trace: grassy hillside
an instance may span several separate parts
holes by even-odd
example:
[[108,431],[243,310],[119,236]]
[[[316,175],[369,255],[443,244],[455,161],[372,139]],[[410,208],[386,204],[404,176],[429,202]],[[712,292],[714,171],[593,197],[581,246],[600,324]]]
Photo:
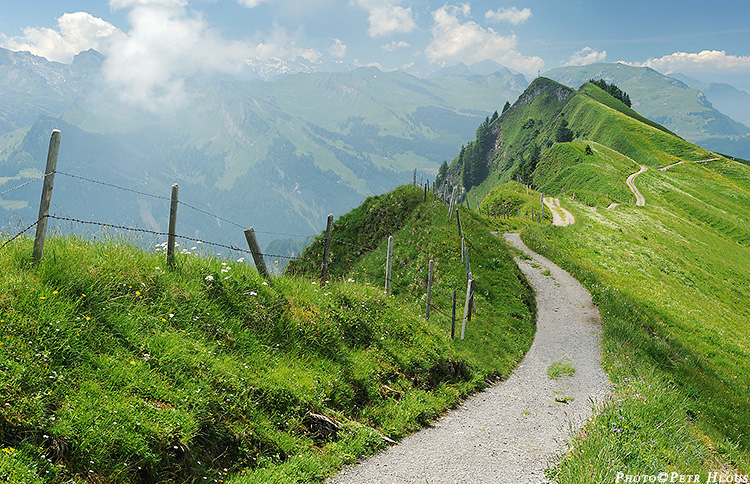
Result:
[[708,135],[734,136],[747,134],[748,128],[716,110],[700,91],[691,88],[677,79],[665,76],[652,69],[643,67],[634,67],[622,64],[592,64],[587,66],[558,68],[545,73],[545,76],[571,87],[579,86],[591,79],[602,79],[615,84],[630,94],[633,109],[655,122],[665,126],[679,135],[694,141],[704,138]]
[[[650,170],[637,179],[647,201],[645,208],[619,207],[614,210],[595,210],[568,199],[566,206],[576,214],[577,224],[562,230],[552,228],[532,229],[524,235],[527,243],[569,269],[591,289],[605,322],[605,363],[610,376],[617,386],[616,403],[605,407],[574,443],[575,452],[560,464],[560,482],[601,482],[620,469],[636,474],[675,470],[685,474],[705,474],[710,471],[750,470],[750,442],[747,431],[750,426],[750,368],[747,363],[750,341],[747,324],[750,317],[747,304],[750,267],[750,169],[744,165],[724,159],[703,164],[687,163],[663,172]],[[596,186],[604,192],[605,182]]]
[[[748,298],[750,285],[750,168],[723,156],[717,161],[703,161],[717,156],[648,121],[590,83],[575,92],[540,77],[492,126],[491,150],[487,152],[488,177],[469,192],[469,198],[483,196],[483,210],[497,198],[518,208],[536,204],[519,184],[504,181],[519,176],[536,189],[560,198],[564,206],[576,216],[576,223],[568,227],[528,225],[522,236],[528,245],[570,271],[590,289],[604,320],[604,365],[615,386],[614,400],[598,408],[594,419],[573,439],[572,448],[548,472],[561,483],[597,483],[613,481],[617,472],[635,475],[658,475],[660,471],[699,476],[704,483],[708,472],[727,474],[750,471],[750,413],[748,356],[750,349]],[[644,208],[629,205],[632,195],[624,180],[642,165],[651,167],[635,181],[647,200]],[[574,139],[566,143],[557,139],[562,118]],[[458,174],[462,168],[457,157],[448,171]],[[657,169],[679,161],[684,161],[664,172]],[[612,210],[606,208],[612,202],[620,204]]]
[[[344,277],[337,273],[324,288],[314,277],[278,277],[266,283],[244,262],[181,254],[176,270],[166,270],[163,257],[118,240],[97,243],[74,238],[49,239],[43,261],[38,267],[30,263],[31,240],[17,240],[0,251],[0,477],[15,482],[96,482],[100,483],[211,482],[258,483],[319,481],[345,463],[385,446],[383,435],[397,439],[421,426],[490,380],[508,374],[529,346],[534,333],[534,296],[515,267],[504,243],[491,235],[487,220],[467,215],[465,226],[480,287],[477,296],[478,315],[469,326],[466,340],[450,341],[449,328],[445,290],[466,288],[454,221],[447,220],[443,205],[418,202],[400,224],[391,226],[398,241],[394,297],[385,295],[377,273],[382,262],[382,240]],[[427,322],[423,315],[424,258],[430,255],[437,263],[435,311]],[[324,414],[339,427],[336,435],[328,433],[311,414]],[[392,194],[389,203],[414,199],[419,190],[406,188]]]

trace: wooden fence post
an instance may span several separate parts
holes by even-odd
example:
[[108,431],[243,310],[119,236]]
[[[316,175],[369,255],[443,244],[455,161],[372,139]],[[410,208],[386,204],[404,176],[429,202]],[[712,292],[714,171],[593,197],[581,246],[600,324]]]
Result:
[[176,230],[176,222],[178,203],[178,184],[172,184],[169,220],[167,254],[167,265],[173,268],[175,264],[174,257]]
[[467,280],[471,278],[471,270],[469,258],[469,253],[468,246],[464,248],[465,252],[464,259],[466,270]]
[[426,315],[426,319],[429,320],[431,307],[431,299],[432,287],[434,271],[434,260],[430,258],[429,265],[428,273],[427,292]]
[[452,311],[451,334],[451,340],[455,339],[456,319],[456,311],[457,291],[455,290],[453,291],[452,304]]
[[465,258],[465,240],[463,237],[461,240],[461,261],[464,262]]
[[416,167],[413,171],[413,186],[416,187],[416,175],[417,171]]
[[264,259],[253,228],[252,226],[244,231],[245,236],[252,254],[252,255],[256,268],[261,276],[267,279],[270,279],[270,275],[265,264]]
[[329,214],[327,220],[326,234],[325,236],[324,249],[323,260],[321,270],[321,284],[325,285],[327,280],[328,274],[328,268],[330,256],[330,248],[332,231],[333,219],[333,214]]
[[54,129],[51,134],[45,171],[45,177],[42,190],[35,238],[33,250],[33,259],[36,264],[41,260],[43,253],[50,206],[57,161],[59,152],[61,133],[58,129]]
[[460,219],[459,211],[457,208],[456,211],[457,223],[458,229],[458,233],[459,237],[463,238],[462,231],[462,227]]
[[474,286],[474,280],[470,278],[467,282],[467,290],[466,295],[464,315],[462,323],[461,332],[461,339],[463,341],[465,334],[466,323],[471,321],[471,299],[473,294]]
[[393,236],[389,236],[388,243],[387,255],[386,266],[386,278],[385,282],[386,288],[386,293],[389,294],[391,293],[391,277],[392,265],[393,243]]
[[427,192],[428,190],[427,185],[426,183],[423,187],[424,194],[423,197],[423,202],[426,202],[427,200]]

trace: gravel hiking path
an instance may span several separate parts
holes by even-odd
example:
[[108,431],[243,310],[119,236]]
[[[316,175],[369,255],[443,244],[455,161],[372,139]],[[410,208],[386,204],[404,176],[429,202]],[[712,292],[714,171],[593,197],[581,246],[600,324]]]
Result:
[[[576,431],[592,413],[592,402],[602,402],[609,393],[609,382],[601,367],[600,333],[601,325],[598,309],[593,305],[590,295],[573,277],[545,258],[529,250],[517,234],[505,234],[509,243],[523,251],[531,259],[516,261],[536,292],[537,310],[537,330],[533,344],[521,364],[508,379],[472,397],[425,429],[404,439],[398,444],[344,470],[328,484],[400,483],[527,484],[549,483],[543,471],[566,450],[571,430]],[[575,374],[552,379],[546,372],[553,362],[567,363],[575,369]]]
[[[665,167],[658,168],[659,171],[666,171],[673,167],[687,162],[683,160],[672,164]],[[693,162],[696,163],[703,163],[711,161],[716,161],[720,159],[718,158],[710,158],[712,159],[700,160]]]
[[645,199],[635,185],[634,181],[637,176],[649,169],[645,166],[641,165],[641,167],[639,171],[628,176],[626,182],[628,186],[635,196],[636,198],[636,206],[645,206]]
[[545,204],[551,211],[553,218],[553,225],[558,226],[567,226],[575,223],[575,219],[572,213],[561,207],[559,199],[550,197],[543,198]]

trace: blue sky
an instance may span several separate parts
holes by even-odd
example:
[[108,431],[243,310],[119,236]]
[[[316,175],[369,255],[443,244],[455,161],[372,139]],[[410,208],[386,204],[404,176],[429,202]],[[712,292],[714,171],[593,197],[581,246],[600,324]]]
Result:
[[201,70],[231,71],[247,59],[275,58],[313,62],[343,61],[355,65],[373,65],[389,70],[424,62],[439,66],[490,59],[528,75],[558,67],[602,61],[648,65],[663,73],[679,72],[707,81],[725,81],[750,91],[750,1],[646,1],[612,2],[596,0],[442,2],[430,0],[35,0],[0,0],[0,46],[14,50],[27,50],[55,61],[67,62],[79,51],[93,47],[107,55],[110,66],[119,65],[110,76],[147,72],[156,84]]

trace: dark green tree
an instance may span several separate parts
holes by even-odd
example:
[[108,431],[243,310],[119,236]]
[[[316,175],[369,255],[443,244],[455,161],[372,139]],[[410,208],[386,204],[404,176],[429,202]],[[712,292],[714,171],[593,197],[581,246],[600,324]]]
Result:
[[445,183],[448,170],[448,166],[447,161],[443,161],[439,168],[434,184],[437,187],[441,186]]
[[569,142],[573,140],[574,136],[572,130],[568,126],[568,122],[563,118],[558,126],[555,133],[555,137],[557,142]]
[[503,115],[511,106],[509,102],[507,100],[502,110]]
[[496,111],[495,110],[490,120],[490,124],[494,123],[494,122],[499,116],[498,112]]

